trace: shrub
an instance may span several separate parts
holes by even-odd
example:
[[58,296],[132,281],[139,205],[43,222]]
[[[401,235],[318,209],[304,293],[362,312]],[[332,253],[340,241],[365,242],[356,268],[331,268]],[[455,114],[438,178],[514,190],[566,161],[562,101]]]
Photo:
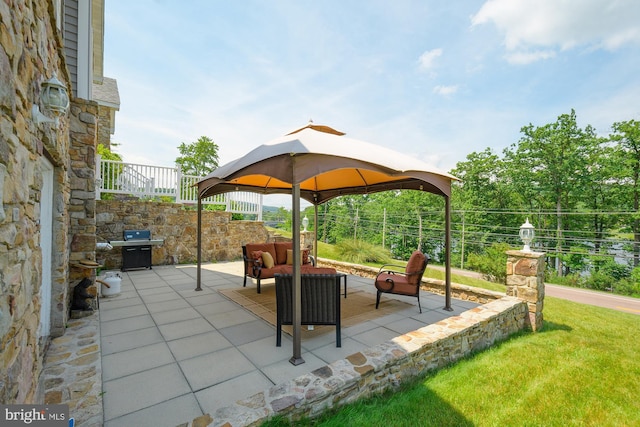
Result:
[[346,239],[336,244],[336,253],[341,261],[360,264],[369,263],[378,263],[383,264],[389,262],[391,258],[390,252],[381,247],[363,241]]
[[611,291],[616,281],[616,279],[611,276],[599,271],[597,272],[592,272],[590,276],[586,278],[585,283],[586,288],[604,291]]
[[566,286],[577,287],[584,287],[584,282],[579,274],[571,274],[564,276],[559,276],[555,270],[548,270],[545,274],[545,282]]
[[495,243],[486,249],[486,254],[469,254],[467,265],[470,269],[483,273],[486,279],[493,282],[505,284],[506,282],[506,265],[507,257],[506,252],[512,248],[507,243]]
[[620,280],[625,279],[630,277],[631,273],[631,266],[624,264],[620,264],[616,262],[613,259],[609,259],[599,267],[598,272],[602,273],[611,277],[616,280]]
[[631,296],[636,297],[640,297],[640,283],[634,282],[630,279],[622,279],[616,283],[613,287],[613,292],[617,294]]

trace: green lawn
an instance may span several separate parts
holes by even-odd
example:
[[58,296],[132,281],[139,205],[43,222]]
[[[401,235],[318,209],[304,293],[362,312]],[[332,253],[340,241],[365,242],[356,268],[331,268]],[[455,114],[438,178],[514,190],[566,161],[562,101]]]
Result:
[[[330,412],[317,420],[303,420],[294,425],[341,426],[618,426],[640,426],[640,316],[548,297],[545,301],[543,329],[538,333],[523,332],[491,348],[405,386],[399,391],[355,403]],[[454,282],[502,290],[501,285],[455,276]],[[266,426],[290,425],[285,421],[276,419],[266,423]],[[433,271],[427,274],[436,277],[441,272]]]
[[[340,426],[591,426],[640,426],[640,341],[637,336],[640,331],[640,316],[585,305],[554,298],[545,298],[545,327],[538,333],[521,333],[502,343],[408,385],[400,391],[356,403],[327,414],[318,420],[300,422],[295,425]],[[264,424],[273,426],[289,424],[278,420]]]

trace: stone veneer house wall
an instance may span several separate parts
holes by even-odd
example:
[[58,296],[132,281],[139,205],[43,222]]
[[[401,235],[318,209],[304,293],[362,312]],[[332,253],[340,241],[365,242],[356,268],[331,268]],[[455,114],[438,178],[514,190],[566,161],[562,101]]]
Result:
[[[72,81],[64,44],[85,56],[91,48],[85,39],[91,39],[92,4],[103,6],[104,0],[81,2],[74,0],[2,0],[0,4],[0,196],[2,201],[0,220],[0,403],[43,403],[42,387],[40,383],[43,361],[50,337],[63,335],[68,317],[71,291],[82,273],[73,264],[82,258],[95,259],[96,236],[95,217],[95,155],[98,130],[99,106],[83,88],[91,87],[91,60],[88,64],[90,75],[86,76],[87,64],[74,68],[74,78],[79,79],[82,88]],[[36,123],[31,116],[32,105],[38,105],[45,115],[51,115],[40,102],[42,83],[55,75],[65,84],[71,99],[70,110],[55,123]],[[67,36],[75,33],[78,44],[67,42]],[[70,58],[72,63],[77,65],[77,58]]]

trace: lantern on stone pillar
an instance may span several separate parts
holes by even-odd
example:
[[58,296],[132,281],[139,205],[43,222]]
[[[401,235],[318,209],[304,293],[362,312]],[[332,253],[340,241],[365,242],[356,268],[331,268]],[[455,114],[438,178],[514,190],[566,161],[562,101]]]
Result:
[[522,251],[525,252],[531,252],[530,244],[531,244],[535,236],[534,225],[530,224],[527,218],[525,223],[520,226],[519,235],[524,244]]

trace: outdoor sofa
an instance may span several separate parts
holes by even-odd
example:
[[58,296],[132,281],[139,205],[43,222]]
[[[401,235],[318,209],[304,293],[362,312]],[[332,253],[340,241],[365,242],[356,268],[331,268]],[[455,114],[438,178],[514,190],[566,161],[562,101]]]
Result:
[[[242,246],[243,257],[244,261],[244,276],[243,287],[246,287],[247,277],[256,279],[257,283],[257,293],[261,293],[261,280],[272,278],[278,273],[283,274],[292,273],[293,255],[292,250],[293,246],[292,242],[272,242],[268,243],[250,243]],[[309,253],[308,249],[301,250],[302,264],[302,273],[311,271],[308,269],[315,267],[315,259]]]

